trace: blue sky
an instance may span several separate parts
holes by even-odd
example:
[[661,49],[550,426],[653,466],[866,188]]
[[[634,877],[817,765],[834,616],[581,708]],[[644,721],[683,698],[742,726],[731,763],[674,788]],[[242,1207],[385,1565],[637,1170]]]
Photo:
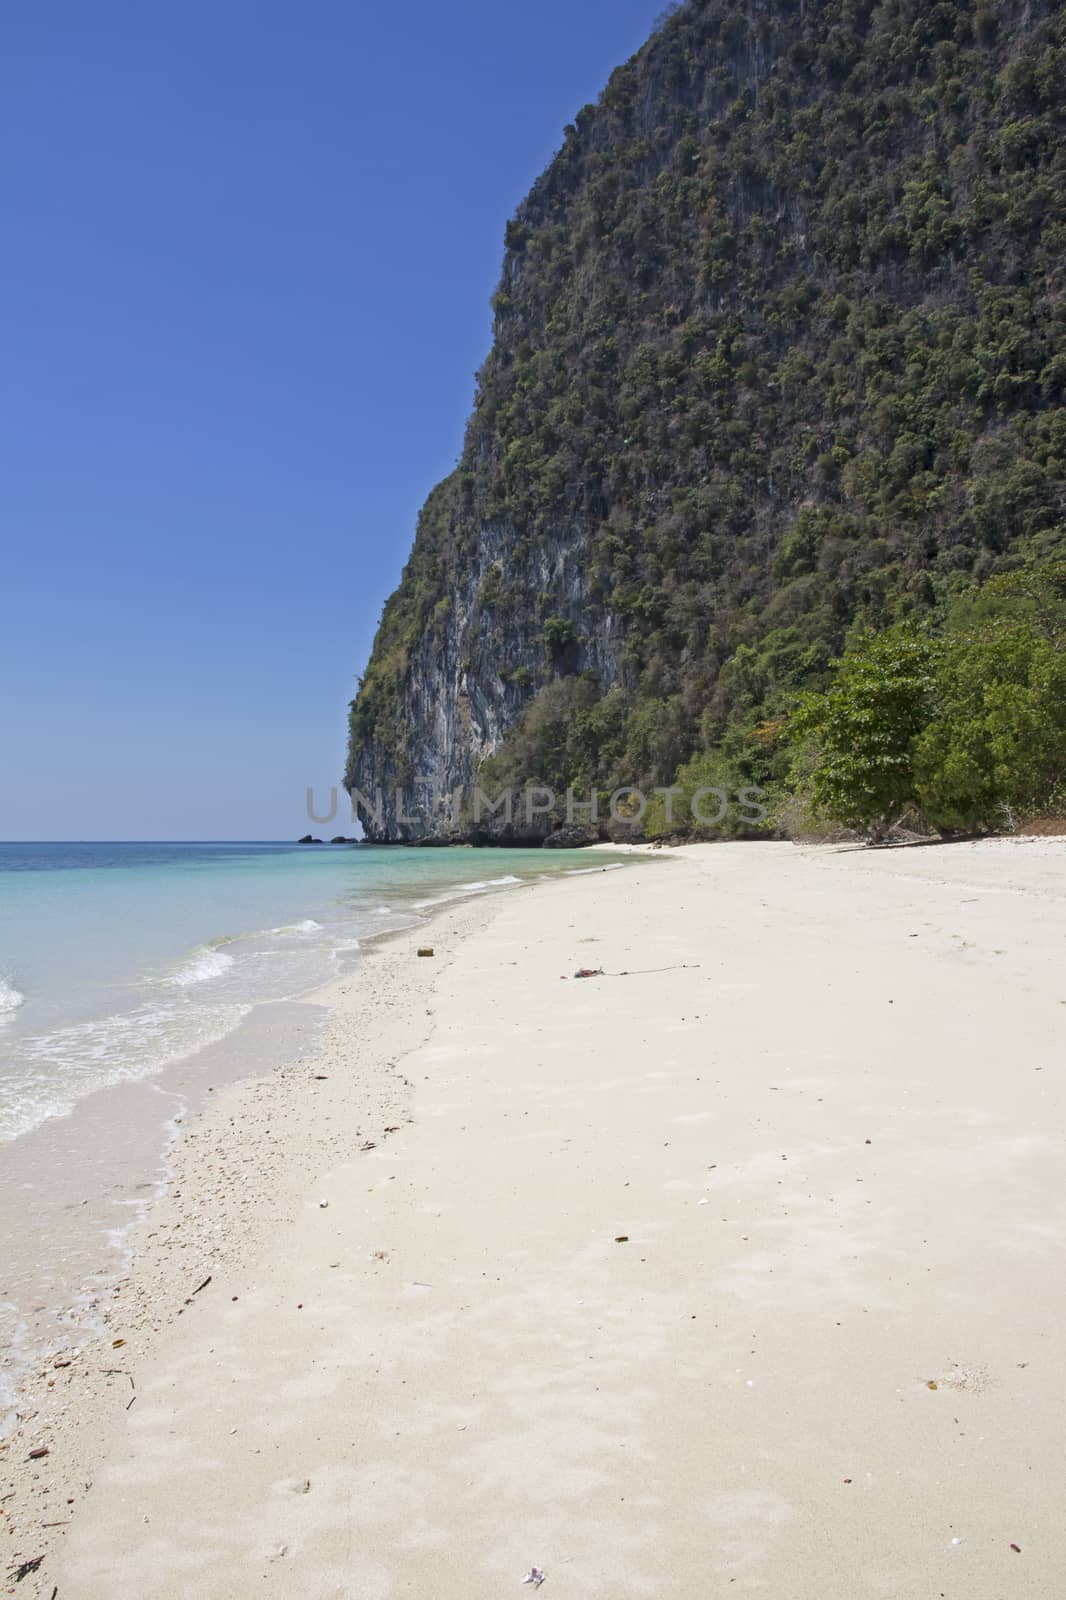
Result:
[[335,0],[183,0],[180,5],[50,0],[48,5],[7,8],[0,23],[0,136],[5,154],[0,229],[4,287],[0,302],[0,534],[3,540],[0,838],[286,838],[304,831],[304,788],[328,789],[342,771],[346,711],[382,608],[406,558],[420,501],[455,462],[489,332],[505,222],[559,145],[563,126],[646,37],[665,0],[540,0],[534,8],[484,0],[412,0],[400,7]]

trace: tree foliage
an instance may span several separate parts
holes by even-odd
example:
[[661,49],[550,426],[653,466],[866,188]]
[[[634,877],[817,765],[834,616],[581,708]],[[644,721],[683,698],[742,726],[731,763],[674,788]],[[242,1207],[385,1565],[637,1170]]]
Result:
[[959,617],[947,631],[939,677],[936,714],[914,744],[916,791],[923,811],[940,829],[968,829],[1008,825],[1018,815],[1038,813],[1066,799],[1066,567],[1055,567],[1033,575],[1023,574],[989,585],[989,592],[976,597],[977,617]]
[[915,740],[929,725],[935,703],[940,647],[926,632],[907,622],[879,634],[865,634],[837,664],[833,683],[823,693],[806,695],[792,720],[797,739],[812,737],[818,742],[820,755],[812,773],[811,796],[814,811],[850,827],[860,828],[880,839],[917,799],[914,754]]
[[913,808],[942,833],[1008,827],[1018,816],[1041,812],[1066,800],[1066,566],[1058,564],[992,581],[984,590],[962,594],[949,612],[940,637],[907,624],[860,638],[838,663],[828,689],[805,696],[791,721],[791,738],[801,752],[803,779],[814,813],[880,838],[907,808]]

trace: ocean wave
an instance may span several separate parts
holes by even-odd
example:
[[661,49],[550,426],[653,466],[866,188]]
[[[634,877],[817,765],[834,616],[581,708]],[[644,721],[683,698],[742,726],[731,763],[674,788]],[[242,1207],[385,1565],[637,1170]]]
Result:
[[199,947],[183,965],[170,975],[166,982],[172,986],[186,988],[220,976],[233,966],[234,958],[218,947],[217,942]]
[[176,998],[168,1003],[141,1006],[96,1020],[67,1026],[21,1041],[18,1060],[8,1067],[0,1084],[0,1142],[18,1137],[54,1117],[66,1115],[88,1093],[123,1082],[135,1082],[159,1074],[166,1066],[226,1037],[252,1008],[249,1004],[235,1004],[212,1008],[191,1007]]
[[608,862],[593,867],[569,868],[562,869],[564,875],[585,875],[591,873],[619,870],[627,863],[619,862]]
[[358,952],[361,947],[358,939],[350,939],[335,943],[330,950],[330,956],[332,960],[337,961],[344,955]]
[[25,995],[7,978],[0,976],[0,1021],[8,1019],[12,1013],[24,1003]]
[[323,924],[311,918],[306,918],[294,923],[270,928],[269,932],[276,935],[296,933],[309,933],[323,930]]
[[521,884],[525,880],[513,875],[504,875],[498,878],[483,880],[476,880],[459,884],[437,896],[415,902],[415,910],[424,910],[471,894],[485,892]]

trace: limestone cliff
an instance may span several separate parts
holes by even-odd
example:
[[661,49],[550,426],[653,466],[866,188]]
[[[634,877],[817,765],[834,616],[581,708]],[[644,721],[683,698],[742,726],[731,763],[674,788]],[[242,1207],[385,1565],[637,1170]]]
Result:
[[851,625],[936,607],[958,584],[1062,543],[1066,500],[1066,140],[1066,55],[1060,6],[1004,0],[809,0],[806,4],[693,0],[677,9],[565,132],[563,147],[508,226],[492,350],[482,370],[459,468],[429,496],[400,585],[388,603],[352,713],[347,785],[385,801],[371,838],[456,837],[470,822],[449,816],[443,795],[471,787],[479,773],[596,787],[664,781],[695,751],[721,751],[745,781],[772,782],[781,762],[775,731],[797,689],[818,681]]

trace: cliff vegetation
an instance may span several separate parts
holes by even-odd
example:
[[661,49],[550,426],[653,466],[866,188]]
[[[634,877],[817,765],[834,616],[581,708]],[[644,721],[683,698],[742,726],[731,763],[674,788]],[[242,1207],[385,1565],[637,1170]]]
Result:
[[[741,782],[782,789],[795,780],[796,747],[785,726],[803,696],[826,691],[849,640],[891,628],[900,647],[994,575],[1049,560],[1066,549],[1066,140],[1066,12],[1045,0],[807,0],[688,0],[566,129],[561,150],[508,225],[492,349],[481,371],[460,465],[427,500],[400,585],[388,603],[352,713],[348,785],[404,787],[409,807],[427,809],[429,792],[485,776],[597,787],[666,784],[693,761]],[[417,837],[441,831],[431,818],[408,830],[387,810],[378,836]]]

